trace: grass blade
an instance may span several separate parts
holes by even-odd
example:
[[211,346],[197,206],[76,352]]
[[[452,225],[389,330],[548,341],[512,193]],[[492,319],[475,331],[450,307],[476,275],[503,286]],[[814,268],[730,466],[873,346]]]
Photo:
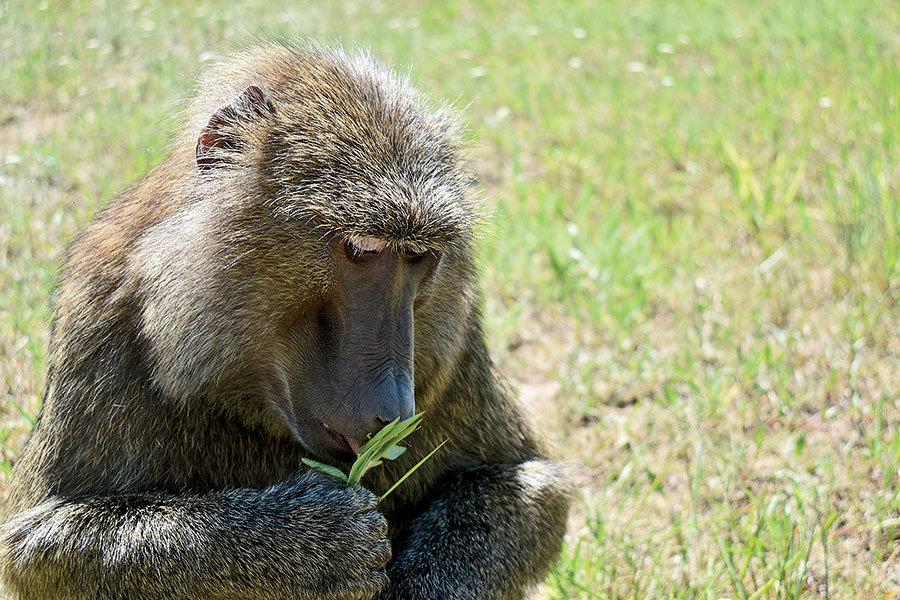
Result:
[[362,455],[375,445],[381,442],[379,441],[391,432],[390,431],[395,424],[399,422],[399,417],[398,417],[386,425],[367,440],[357,451],[358,455]]
[[379,497],[379,502],[381,501],[397,487],[408,477],[415,471],[440,448],[450,440],[445,438],[445,440],[424,457],[391,486],[383,495]]
[[347,484],[349,478],[344,473],[334,466],[310,459],[306,458],[301,458],[302,462],[309,467],[313,468],[332,476],[336,477]]
[[724,537],[720,534],[717,538],[721,556],[734,585],[742,600],[748,600],[748,596],[742,582],[738,576],[734,565],[730,550],[726,546]]

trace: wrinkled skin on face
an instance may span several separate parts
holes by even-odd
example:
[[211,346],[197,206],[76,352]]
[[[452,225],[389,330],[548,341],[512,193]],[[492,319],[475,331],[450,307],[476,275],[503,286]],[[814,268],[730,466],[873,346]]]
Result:
[[295,417],[300,440],[314,455],[347,461],[368,437],[393,420],[407,418],[415,412],[414,373],[414,305],[419,288],[436,266],[438,255],[420,247],[397,248],[377,239],[357,236],[329,243],[335,269],[333,288],[319,310],[314,328],[321,352],[316,356],[300,384],[291,407]]

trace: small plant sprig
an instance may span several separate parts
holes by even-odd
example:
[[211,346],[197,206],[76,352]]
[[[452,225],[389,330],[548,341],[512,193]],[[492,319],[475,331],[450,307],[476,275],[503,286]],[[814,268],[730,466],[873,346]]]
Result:
[[[357,450],[357,457],[348,474],[343,473],[340,469],[328,464],[306,458],[302,459],[303,464],[344,481],[348,486],[357,484],[368,470],[381,464],[386,460],[394,460],[403,454],[407,448],[398,444],[418,428],[424,413],[418,413],[402,421],[399,417],[382,428]],[[442,446],[449,440],[444,440],[410,469],[391,486],[379,499],[380,502],[414,472]]]

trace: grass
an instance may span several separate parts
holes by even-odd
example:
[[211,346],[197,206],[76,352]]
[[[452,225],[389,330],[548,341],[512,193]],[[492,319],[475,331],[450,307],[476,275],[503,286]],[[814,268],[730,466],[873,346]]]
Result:
[[900,52],[900,12],[892,0],[734,3],[718,0],[596,3],[422,2],[274,4],[268,0],[147,4],[77,0],[63,5],[18,1],[0,3],[0,380],[4,472],[8,469],[38,407],[46,363],[50,292],[66,243],[98,207],[161,159],[179,102],[190,93],[192,79],[213,54],[262,35],[306,36],[369,48],[386,62],[408,68],[420,87],[464,107],[473,142],[472,161],[494,215],[483,245],[487,329],[495,357],[568,461],[583,492],[559,563],[540,592],[546,598],[608,599],[671,598],[717,599],[900,598]]

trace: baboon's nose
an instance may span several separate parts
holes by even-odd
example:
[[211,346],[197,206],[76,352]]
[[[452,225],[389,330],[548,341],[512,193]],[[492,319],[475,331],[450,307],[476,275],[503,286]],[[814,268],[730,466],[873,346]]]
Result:
[[374,385],[370,391],[372,401],[369,405],[373,408],[370,413],[371,417],[365,419],[372,433],[377,432],[387,424],[398,419],[402,420],[411,417],[415,411],[415,400],[413,383],[403,370],[398,369],[396,375]]

